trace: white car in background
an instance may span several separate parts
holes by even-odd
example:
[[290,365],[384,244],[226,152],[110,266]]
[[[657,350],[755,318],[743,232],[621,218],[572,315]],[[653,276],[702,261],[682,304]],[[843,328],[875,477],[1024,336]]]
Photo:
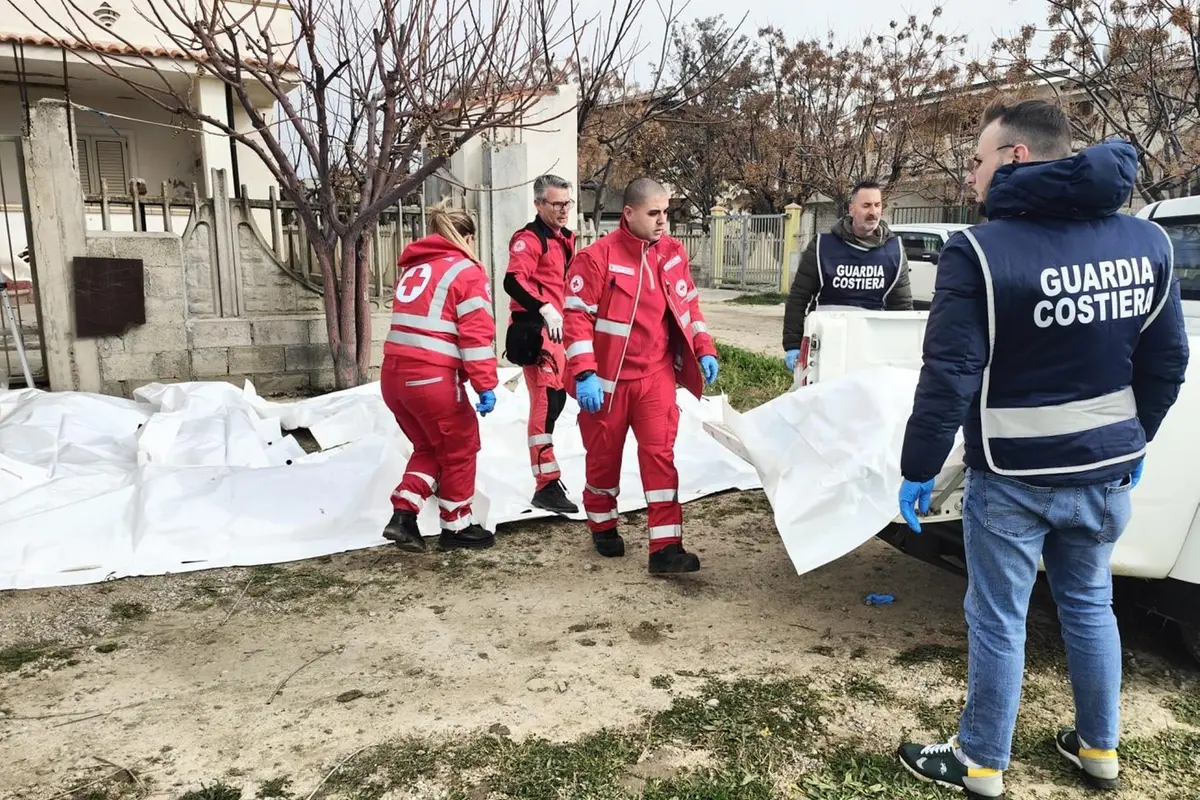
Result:
[[928,309],[933,297],[937,264],[943,247],[953,233],[971,227],[966,224],[942,223],[923,223],[890,225],[891,231],[901,237],[901,245],[907,254],[912,297],[915,309]]
[[1136,214],[1140,218],[1151,220],[1161,226],[1171,239],[1174,251],[1174,272],[1180,283],[1183,309],[1188,332],[1192,334],[1200,334],[1200,196],[1155,201],[1142,209]]

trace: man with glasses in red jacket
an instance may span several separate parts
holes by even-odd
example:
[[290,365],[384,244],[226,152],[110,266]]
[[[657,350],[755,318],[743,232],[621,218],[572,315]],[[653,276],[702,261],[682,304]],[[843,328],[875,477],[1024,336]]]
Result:
[[563,304],[566,270],[574,254],[576,236],[566,226],[572,206],[569,182],[557,175],[547,174],[534,179],[536,218],[511,236],[504,287],[510,298],[510,324],[506,352],[509,361],[522,366],[530,401],[526,436],[536,488],[530,504],[535,507],[559,514],[577,514],[579,509],[567,496],[553,447],[554,426],[567,401],[564,386]]
[[630,427],[635,435],[643,488],[648,506],[649,544],[648,570],[652,574],[688,573],[699,569],[699,558],[682,547],[682,518],[674,453],[680,413],[675,398],[677,383],[699,398],[704,384],[716,381],[718,370],[716,352],[703,317],[691,275],[687,252],[680,242],[666,234],[670,195],[659,182],[641,177],[627,185],[620,227],[579,252],[568,269],[564,328],[569,390],[580,405],[579,425],[586,451],[586,483],[583,498],[595,550],[605,557],[624,556],[624,542],[617,529],[617,504],[623,447]]

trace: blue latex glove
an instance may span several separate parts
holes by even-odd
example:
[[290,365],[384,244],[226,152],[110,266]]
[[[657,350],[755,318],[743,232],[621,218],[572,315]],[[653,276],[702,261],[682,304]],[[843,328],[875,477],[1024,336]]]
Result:
[[915,532],[920,533],[922,529],[915,508],[919,506],[920,513],[927,514],[930,509],[934,484],[933,479],[920,483],[903,479],[899,493],[899,505],[901,515],[911,529]]
[[788,370],[794,372],[796,364],[800,354],[800,350],[796,349],[797,350],[788,350],[785,355],[785,363]]
[[485,416],[495,409],[495,396],[493,390],[487,390],[479,394],[479,402],[475,407],[480,416]]
[[706,383],[710,385],[715,382],[718,376],[719,370],[717,359],[710,355],[700,356],[699,363]]
[[1131,489],[1137,486],[1141,479],[1144,467],[1144,458],[1139,460],[1133,469],[1131,475]]
[[595,413],[599,411],[603,402],[603,391],[598,377],[594,373],[583,380],[577,380],[576,387],[576,394],[578,403],[583,410],[590,413]]

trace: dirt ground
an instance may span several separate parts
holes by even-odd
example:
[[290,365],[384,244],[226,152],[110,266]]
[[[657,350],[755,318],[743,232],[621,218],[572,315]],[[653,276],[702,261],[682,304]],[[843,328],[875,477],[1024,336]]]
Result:
[[[820,756],[849,741],[885,766],[871,797],[933,797],[883,759],[907,731],[930,737],[950,724],[964,691],[961,668],[963,580],[899,555],[879,541],[804,577],[794,574],[759,491],[707,499],[686,506],[687,531],[704,567],[696,576],[665,581],[647,576],[640,514],[626,520],[630,551],[624,559],[606,561],[590,551],[582,524],[538,523],[501,533],[495,549],[476,553],[410,555],[385,546],[298,564],[123,580],[98,585],[0,594],[0,640],[40,645],[42,657],[23,664],[8,646],[0,680],[0,794],[9,798],[77,797],[232,798],[211,786],[245,787],[245,797],[309,797],[332,767],[363,748],[400,737],[462,737],[487,733],[515,741],[532,736],[558,741],[633,724],[695,696],[704,699],[716,680],[787,681],[824,699],[808,755],[793,754],[767,794],[701,792],[687,797],[855,797],[860,795],[779,789],[807,774],[827,774]],[[1039,737],[1067,718],[1069,701],[1052,617],[1042,605],[1030,623],[1031,672],[1020,732],[1027,760],[1010,773],[1019,797],[1077,798],[1072,775],[1056,766]],[[1132,646],[1125,706],[1125,735],[1146,744],[1167,733],[1200,738],[1166,708],[1174,698],[1200,696],[1198,677],[1164,634]],[[375,767],[358,785],[341,775],[316,797],[610,797],[541,785],[504,794],[447,794],[430,784],[383,785]],[[1133,766],[1129,778],[1137,793],[1177,786],[1198,787],[1194,740],[1172,741],[1194,777]],[[697,748],[684,737],[672,747],[643,752],[634,761],[668,760],[665,776],[708,764],[714,744]],[[894,605],[867,607],[865,593],[894,593]],[[263,787],[291,785],[295,794],[261,794]],[[648,778],[631,767],[636,797]]]
[[701,290],[702,309],[712,335],[719,341],[766,355],[783,357],[782,336],[784,305],[748,305],[732,304],[727,301],[739,295],[735,292],[716,290]]
[[[896,553],[878,540],[809,575],[794,574],[762,493],[745,491],[685,505],[688,544],[704,562],[697,575],[660,580],[647,576],[643,514],[626,516],[627,557],[608,561],[593,553],[582,523],[541,522],[501,528],[495,549],[474,553],[408,555],[388,546],[299,563],[123,580],[82,587],[0,593],[0,798],[18,800],[401,798],[459,800],[641,797],[645,800],[860,800],[931,800],[941,795],[906,776],[890,756],[904,736],[941,740],[953,730],[965,690],[963,579]],[[1189,800],[1200,797],[1200,675],[1170,633],[1133,610],[1122,610],[1126,638],[1123,759],[1125,788],[1114,797]],[[1048,743],[1057,725],[1070,722],[1071,697],[1053,609],[1040,591],[1029,623],[1029,666],[1007,797],[1070,800],[1087,796]],[[783,306],[732,306],[705,298],[710,328],[721,341],[777,356]],[[894,594],[892,605],[868,606],[868,593]]]

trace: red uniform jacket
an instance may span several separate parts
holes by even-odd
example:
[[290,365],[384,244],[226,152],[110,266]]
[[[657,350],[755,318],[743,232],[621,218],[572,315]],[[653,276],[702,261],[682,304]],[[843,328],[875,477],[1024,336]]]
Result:
[[[613,393],[628,351],[638,352],[649,349],[647,343],[634,341],[639,327],[633,324],[643,292],[656,291],[664,293],[666,310],[661,322],[646,320],[649,328],[665,336],[678,382],[699,399],[704,386],[698,358],[716,353],[699,305],[698,293],[692,281],[687,251],[679,241],[665,235],[654,245],[635,237],[623,225],[577,253],[568,272],[564,330],[568,370],[572,378],[585,371],[595,371],[606,394]],[[643,259],[655,277],[653,290],[639,267]]]
[[562,314],[566,268],[574,254],[575,235],[565,227],[555,232],[538,217],[528,225],[516,232],[510,240],[509,259],[504,285],[511,299],[510,312],[528,312],[537,313],[542,305],[549,303]]
[[415,241],[405,248],[399,260],[399,273],[394,296],[391,328],[384,345],[384,356],[398,356],[409,370],[423,364],[440,369],[451,368],[463,371],[477,392],[494,389],[498,384],[497,363],[494,347],[496,333],[487,272],[479,263],[442,236],[434,234]]

